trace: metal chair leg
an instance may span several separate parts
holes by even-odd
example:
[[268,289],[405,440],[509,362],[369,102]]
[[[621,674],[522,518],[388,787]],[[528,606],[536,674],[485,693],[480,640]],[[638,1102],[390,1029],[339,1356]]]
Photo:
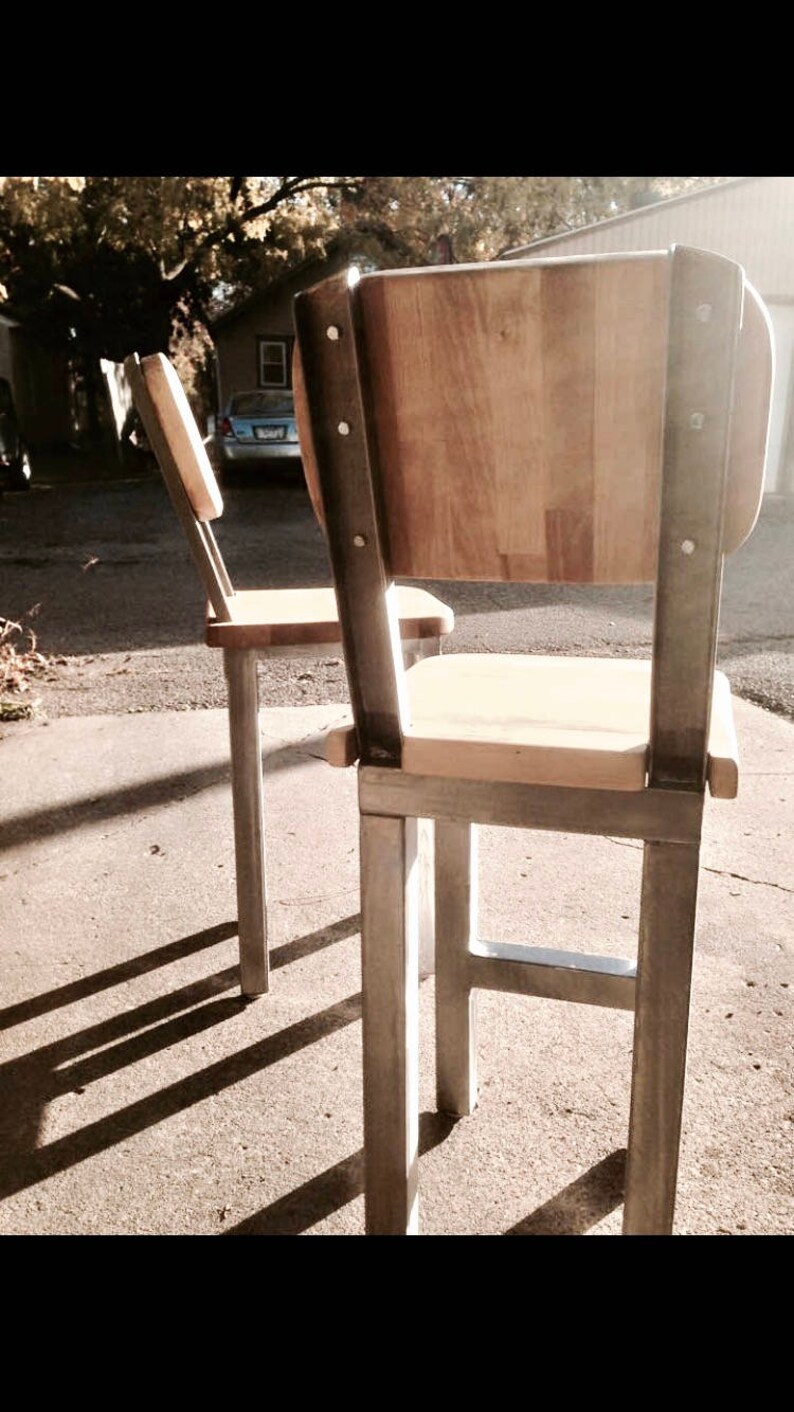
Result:
[[437,1107],[441,1111],[464,1115],[471,1113],[477,1102],[476,1049],[476,997],[470,982],[469,948],[477,933],[477,828],[468,823],[436,820],[436,873],[436,1065]]
[[228,688],[232,791],[233,802],[241,989],[244,996],[253,997],[267,992],[269,988],[263,789],[256,666],[257,655],[254,650],[224,649],[224,664]]
[[362,815],[360,856],[363,1017],[364,1148],[365,1158],[365,1233],[375,1235],[417,1234],[418,1230],[418,984],[416,820]]
[[[434,820],[418,820],[419,895],[419,979],[425,979],[435,973],[435,941]],[[406,670],[419,661],[431,656],[441,655],[441,638],[434,637],[422,640],[412,648],[403,651],[403,660]]]
[[435,867],[434,862],[435,840],[435,826],[433,820],[419,818],[417,822],[418,882],[419,975],[421,980],[433,975],[436,967],[435,922]]
[[699,844],[645,843],[642,888],[631,1102],[623,1234],[666,1235],[672,1232],[681,1127],[698,879]]

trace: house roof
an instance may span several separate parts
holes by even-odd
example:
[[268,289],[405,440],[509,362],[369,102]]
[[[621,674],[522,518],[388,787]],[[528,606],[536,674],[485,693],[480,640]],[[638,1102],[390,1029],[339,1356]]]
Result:
[[550,236],[546,236],[522,246],[512,248],[499,258],[516,258],[529,251],[535,252],[548,244],[557,246],[569,240],[575,239],[595,230],[600,231],[627,224],[651,211],[657,212],[672,207],[703,200],[718,193],[750,183],[768,179],[760,176],[744,176],[720,181],[712,185],[646,204],[612,217]]
[[323,271],[327,271],[327,267],[336,263],[338,257],[345,255],[352,264],[356,259],[349,251],[343,238],[332,238],[326,247],[324,254],[310,256],[297,264],[290,267],[270,280],[264,288],[253,293],[232,308],[211,321],[209,327],[212,334],[219,330],[225,330],[259,303],[268,300],[293,282],[304,288],[312,271],[316,269],[318,280],[323,277]]

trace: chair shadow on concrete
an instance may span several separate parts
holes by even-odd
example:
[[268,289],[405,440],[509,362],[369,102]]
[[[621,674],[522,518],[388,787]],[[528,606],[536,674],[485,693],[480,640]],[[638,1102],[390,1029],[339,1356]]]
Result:
[[[358,1151],[294,1190],[254,1215],[223,1232],[227,1236],[299,1235],[364,1193],[363,1149]],[[517,1224],[505,1231],[504,1235],[582,1235],[620,1205],[624,1196],[626,1150],[622,1149],[610,1154]],[[437,1112],[424,1112],[419,1117],[419,1153],[421,1157],[444,1142],[460,1119],[451,1115]]]
[[[232,965],[0,1065],[0,1088],[11,1096],[0,1119],[0,1200],[94,1156],[250,1076],[360,1019],[360,995],[353,995],[160,1090],[40,1147],[41,1122],[48,1104],[68,1092],[80,1093],[86,1086],[240,1015],[247,1007],[243,997],[223,994],[237,989],[238,969]],[[224,923],[0,1011],[0,1028],[6,1029],[72,1004],[235,937],[236,923]],[[274,964],[284,965],[324,949],[359,930],[360,919],[348,917],[275,949]]]
[[[221,784],[228,785],[230,780],[230,763],[223,761],[189,770],[160,775],[142,782],[99,793],[95,789],[82,798],[59,801],[51,806],[14,815],[4,821],[1,851],[78,828],[87,823],[96,823],[121,815],[140,813],[157,805],[183,801],[186,797]],[[313,760],[321,753],[324,736],[317,734],[305,738],[297,745],[287,745],[275,750],[262,749],[262,764],[266,775],[294,765],[301,756]]]
[[[102,1153],[352,1023],[361,1022],[361,996],[353,995],[146,1097],[39,1147],[42,1119],[48,1104],[209,1030],[240,1015],[246,1003],[237,990],[237,968],[232,964],[0,1066],[0,1084],[13,1098],[0,1122],[3,1155],[0,1159],[0,1200]],[[236,922],[227,921],[154,949],[145,954],[0,1010],[0,1030],[7,1030],[58,1009],[74,1005],[228,941],[236,935]],[[237,1225],[224,1230],[223,1235],[299,1235],[363,1193],[363,1155],[360,1149]],[[622,1201],[625,1153],[616,1151],[504,1234],[582,1234]],[[361,918],[353,914],[274,948],[272,962],[274,969],[302,960],[358,933]],[[441,1113],[425,1112],[420,1117],[420,1154],[428,1153],[446,1140],[460,1119]]]

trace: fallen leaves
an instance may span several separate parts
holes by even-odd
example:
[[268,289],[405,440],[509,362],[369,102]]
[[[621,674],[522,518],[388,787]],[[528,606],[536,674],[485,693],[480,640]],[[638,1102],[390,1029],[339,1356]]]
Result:
[[[29,691],[32,678],[43,676],[48,677],[54,666],[62,664],[65,659],[44,654],[38,650],[36,634],[31,626],[0,617],[0,722],[30,719],[34,716],[38,702],[22,702],[13,698]],[[41,604],[35,604],[25,616],[29,623],[37,614]],[[6,693],[13,694],[7,698]]]

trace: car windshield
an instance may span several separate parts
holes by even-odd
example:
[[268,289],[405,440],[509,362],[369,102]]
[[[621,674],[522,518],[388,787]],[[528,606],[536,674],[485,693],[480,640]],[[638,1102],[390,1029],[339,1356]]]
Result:
[[233,397],[230,404],[230,416],[266,416],[278,413],[292,413],[294,409],[294,399],[291,390],[263,390],[241,393]]

